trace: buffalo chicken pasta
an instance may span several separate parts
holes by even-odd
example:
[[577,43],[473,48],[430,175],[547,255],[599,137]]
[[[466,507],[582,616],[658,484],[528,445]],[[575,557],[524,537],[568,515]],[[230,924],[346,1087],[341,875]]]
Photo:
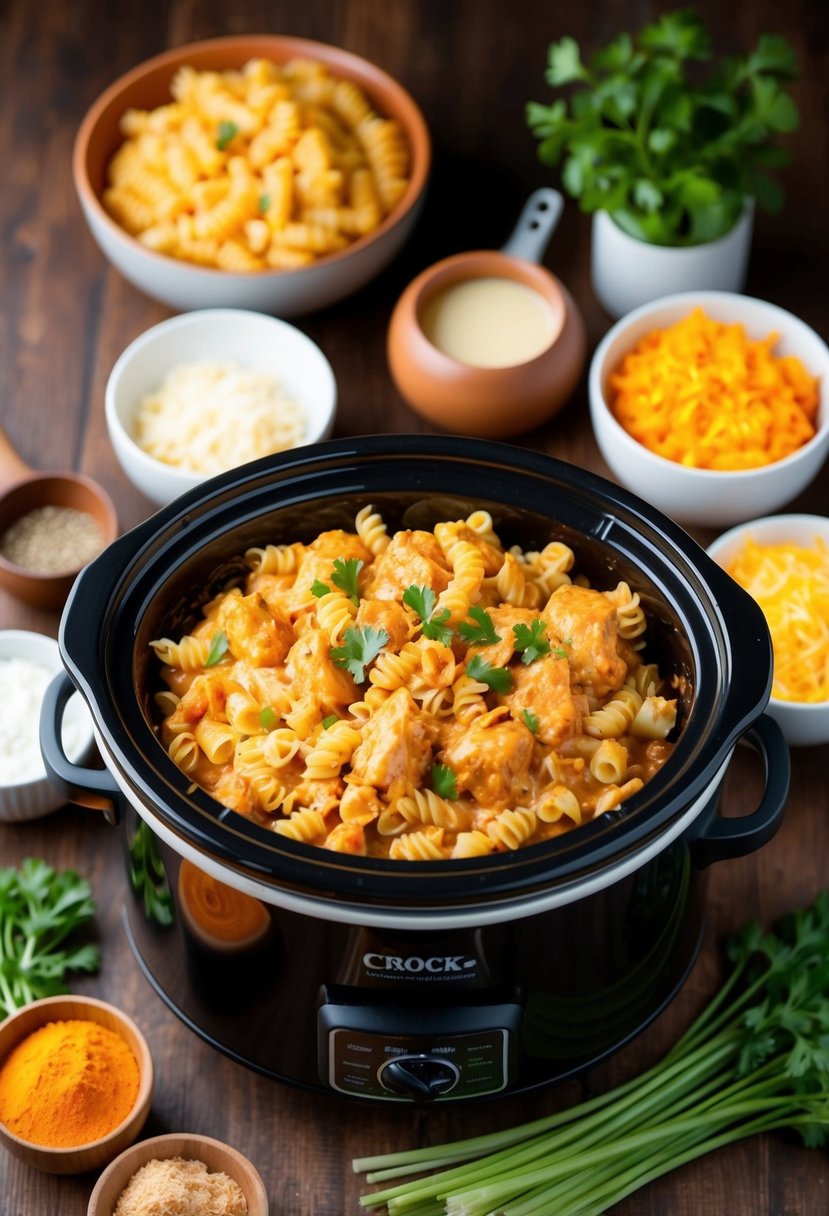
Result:
[[652,777],[670,754],[677,710],[656,665],[643,659],[647,622],[638,596],[624,581],[607,590],[595,590],[573,572],[574,551],[556,540],[537,552],[502,546],[488,512],[478,510],[464,520],[437,523],[432,531],[402,530],[390,535],[380,514],[368,504],[357,513],[353,531],[324,531],[310,543],[269,544],[245,553],[249,574],[205,605],[200,621],[187,636],[153,640],[164,688],[156,694],[160,739],[177,765],[220,803],[289,838],[345,853],[406,860],[464,858],[511,850],[560,834],[620,805]]

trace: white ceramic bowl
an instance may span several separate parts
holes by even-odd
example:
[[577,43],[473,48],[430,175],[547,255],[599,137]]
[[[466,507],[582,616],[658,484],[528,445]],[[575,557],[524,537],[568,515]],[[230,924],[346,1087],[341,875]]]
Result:
[[[726,567],[749,537],[762,544],[775,544],[790,542],[803,547],[813,547],[816,537],[820,537],[829,545],[829,517],[806,514],[782,514],[752,520],[729,530],[709,546],[707,552],[721,566]],[[787,701],[771,696],[767,712],[778,722],[789,744],[796,746],[808,746],[829,742],[829,701],[813,703]]]
[[[643,306],[626,315],[610,329],[595,351],[589,373],[590,416],[601,454],[618,481],[679,522],[723,528],[774,511],[798,495],[814,479],[829,453],[829,346],[803,322],[779,306],[754,298],[725,292],[689,292],[666,297]],[[774,351],[775,355],[796,355],[811,374],[821,379],[817,434],[794,453],[770,465],[755,469],[728,471],[688,468],[653,453],[630,435],[610,412],[607,393],[609,377],[646,333],[675,324],[698,306],[717,321],[743,324],[749,338],[760,339],[775,331],[781,337]]]
[[[83,120],[75,142],[72,167],[75,186],[89,229],[105,256],[136,287],[173,308],[182,310],[209,307],[231,307],[261,310],[292,318],[329,305],[360,289],[390,262],[412,232],[422,205],[431,162],[431,142],[422,112],[406,90],[376,65],[343,49],[307,39],[263,34],[219,37],[178,47],[143,62],[113,83],[95,102]],[[165,256],[145,247],[116,223],[101,204],[108,162],[122,141],[119,122],[129,108],[150,109],[170,102],[170,83],[177,69],[186,64],[204,72],[237,69],[258,57],[281,63],[297,57],[324,62],[335,77],[358,83],[379,115],[397,120],[405,132],[411,153],[409,184],[401,200],[375,230],[353,241],[349,246],[298,270],[263,270],[239,273],[206,267]]]
[[[49,782],[38,755],[39,772],[29,778],[0,784],[0,822],[19,822],[40,817],[56,809],[66,800]],[[22,659],[44,668],[53,676],[64,671],[56,640],[42,634],[20,630],[2,630],[0,634],[0,660]],[[64,720],[63,745],[69,758],[79,761],[89,754],[93,741],[93,730],[91,717],[81,697],[76,693],[71,697]]]
[[164,505],[182,493],[207,480],[208,474],[187,471],[160,461],[143,450],[133,438],[134,417],[142,398],[158,389],[169,372],[179,365],[198,362],[233,363],[246,370],[271,374],[289,398],[302,408],[307,420],[303,444],[326,440],[332,432],[336,407],[336,384],[330,364],[316,344],[293,325],[264,314],[234,309],[201,310],[174,317],[147,330],[125,349],[110,372],[105,395],[105,410],[109,436],[124,473],[155,504]]

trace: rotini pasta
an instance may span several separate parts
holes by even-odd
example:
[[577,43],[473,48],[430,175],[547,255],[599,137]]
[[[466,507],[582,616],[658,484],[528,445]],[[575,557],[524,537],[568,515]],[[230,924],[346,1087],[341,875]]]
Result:
[[325,64],[296,59],[281,66],[262,59],[249,61],[240,71],[199,71],[187,65],[178,70],[171,84],[172,101],[151,111],[126,110],[120,121],[124,142],[110,160],[103,204],[114,220],[148,247],[166,256],[237,273],[302,267],[374,230],[398,204],[408,188],[411,155],[407,140],[397,121],[377,114],[359,84],[332,76]]
[[[162,637],[152,642],[162,686],[152,699],[160,716],[158,734],[172,761],[218,801],[299,844],[411,862],[486,856],[550,839],[619,806],[639,791],[670,755],[677,718],[677,702],[660,694],[666,684],[656,663],[642,658],[632,646],[647,639],[645,615],[637,592],[624,582],[602,592],[573,575],[573,550],[554,540],[537,552],[503,547],[490,514],[481,508],[464,519],[439,522],[432,531],[389,531],[381,513],[368,503],[355,514],[353,531],[327,530],[308,543],[266,539],[243,554],[247,572],[204,605],[200,620],[180,638]],[[327,157],[337,138],[329,133],[328,141],[308,141],[303,157]]]

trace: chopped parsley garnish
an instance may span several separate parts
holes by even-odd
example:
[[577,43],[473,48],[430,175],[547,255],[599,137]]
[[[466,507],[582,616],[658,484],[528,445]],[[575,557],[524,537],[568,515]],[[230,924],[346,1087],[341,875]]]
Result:
[[414,610],[421,619],[423,635],[429,639],[438,641],[447,646],[451,645],[453,631],[447,624],[450,614],[447,608],[435,614],[436,598],[435,592],[428,586],[410,585],[404,592],[402,597],[403,603]]
[[336,723],[339,719],[337,714],[331,714],[322,719],[322,728],[326,731]]
[[365,667],[378,655],[390,638],[386,630],[367,626],[361,627],[353,626],[346,629],[344,637],[345,645],[331,649],[331,655],[335,664],[349,671],[357,683],[362,684],[365,680]]
[[266,706],[261,709],[259,716],[260,725],[266,730],[272,729],[278,720],[275,712],[271,706]]
[[258,208],[261,214],[267,212],[270,207],[270,196],[268,193],[264,193],[259,196],[258,203]]
[[213,636],[209,653],[205,663],[206,668],[212,666],[218,663],[227,652],[229,645],[228,639],[226,635],[223,631],[219,631]]
[[238,133],[238,126],[231,121],[224,120],[219,122],[217,131],[216,146],[218,150],[224,151]]
[[330,593],[331,589],[332,588],[317,578],[311,585],[311,594],[317,598],[320,598]]
[[433,791],[441,797],[449,799],[457,799],[458,795],[455,772],[448,766],[441,764],[434,764],[431,770]]
[[529,730],[535,735],[539,729],[539,720],[537,715],[530,709],[524,709],[522,712],[522,717]]
[[563,640],[562,645],[554,648],[552,652],[557,658],[569,658],[566,648],[572,648],[572,637]]
[[332,581],[336,587],[350,597],[355,606],[359,605],[358,575],[364,564],[361,559],[348,558],[344,560],[339,558],[334,561],[332,573]]
[[509,692],[512,686],[512,674],[506,667],[494,667],[479,655],[475,655],[466,665],[466,673],[470,678],[488,685],[493,690],[502,693]]
[[492,619],[486,610],[478,606],[471,607],[468,614],[476,624],[471,624],[467,621],[461,623],[457,629],[461,637],[468,645],[492,645],[500,640],[500,636],[496,633]]
[[515,642],[515,650],[522,654],[522,662],[527,665],[550,653],[551,648],[550,643],[546,638],[546,626],[543,620],[535,618],[530,625],[522,624],[512,626]]

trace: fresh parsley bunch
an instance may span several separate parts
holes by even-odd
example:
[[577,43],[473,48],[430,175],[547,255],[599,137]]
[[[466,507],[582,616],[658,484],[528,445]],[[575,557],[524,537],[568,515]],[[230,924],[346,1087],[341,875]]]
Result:
[[797,74],[797,61],[790,43],[782,36],[762,35],[752,53],[711,63],[709,30],[692,10],[664,14],[634,37],[624,32],[585,64],[577,42],[567,36],[549,46],[546,80],[552,87],[575,86],[567,101],[560,96],[550,105],[529,102],[526,112],[528,125],[541,142],[537,153],[542,162],[553,167],[563,161],[562,184],[584,212],[607,211],[622,230],[647,243],[673,246],[705,243],[725,235],[737,221],[749,196],[770,212],[782,206],[782,189],[766,173],[787,163],[789,157],[773,140],[797,128],[800,115],[786,87]]
[[36,999],[66,992],[65,973],[75,971],[93,972],[100,966],[100,952],[93,944],[72,945],[68,939],[94,919],[95,907],[89,884],[73,870],[58,872],[41,859],[26,858],[18,869],[11,867],[0,869],[0,1019]]

